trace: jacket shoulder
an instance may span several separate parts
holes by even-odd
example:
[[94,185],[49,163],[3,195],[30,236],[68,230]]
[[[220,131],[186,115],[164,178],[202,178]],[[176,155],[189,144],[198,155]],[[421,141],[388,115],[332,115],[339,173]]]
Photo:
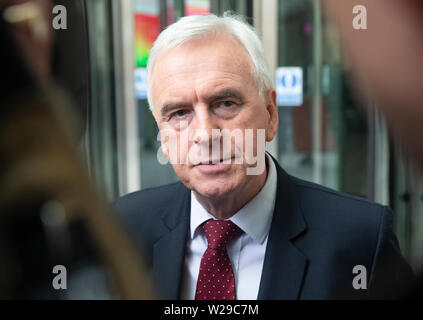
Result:
[[291,178],[302,201],[303,207],[309,207],[304,205],[307,201],[317,208],[322,209],[342,209],[342,212],[347,212],[353,210],[371,212],[380,214],[380,212],[385,210],[387,207],[385,206],[361,197],[348,194],[328,188],[318,184],[310,182],[291,176]]
[[137,243],[146,250],[150,251],[154,243],[164,234],[169,231],[163,221],[164,214],[175,211],[175,204],[184,202],[180,200],[185,198],[188,189],[180,182],[172,184],[158,187],[145,189],[128,194],[117,199],[113,204],[118,219],[134,238]]
[[305,295],[309,294],[313,295],[315,287],[323,286],[319,281],[321,275],[325,273],[328,267],[327,261],[332,261],[330,277],[323,277],[324,281],[334,281],[336,287],[340,289],[341,296],[362,298],[351,286],[353,268],[359,265],[364,266],[367,271],[368,290],[362,292],[366,297],[375,298],[395,297],[413,278],[413,272],[402,255],[395,235],[392,230],[392,212],[389,207],[375,203],[363,198],[346,194],[309,182],[295,178],[291,178],[295,190],[299,197],[300,205],[308,227],[304,237],[298,239],[296,245],[311,260],[310,272],[317,275],[313,283],[304,289]]
[[346,237],[352,240],[364,239],[363,235],[369,235],[374,241],[380,234],[382,223],[390,227],[392,223],[392,212],[389,207],[370,201],[366,199],[336,191],[329,188],[296,178],[292,178],[299,201],[300,206],[308,225],[312,229],[327,232],[328,238],[330,233],[335,238],[342,238]]
[[152,188],[148,188],[127,194],[115,200],[114,206],[121,214],[137,214],[140,210],[145,209],[156,211],[160,211],[162,207],[167,205],[174,199],[176,199],[184,194],[187,189],[180,181],[172,184]]

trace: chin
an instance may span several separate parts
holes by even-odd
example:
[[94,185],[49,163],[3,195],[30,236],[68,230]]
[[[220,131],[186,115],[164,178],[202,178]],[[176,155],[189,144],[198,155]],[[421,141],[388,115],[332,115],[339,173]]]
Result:
[[[194,191],[200,195],[207,198],[223,198],[232,194],[241,188],[246,181],[245,170],[239,166],[232,166],[232,167],[219,173],[205,173],[195,168],[190,169],[186,167],[182,168],[185,170],[175,170],[182,183],[189,189]],[[177,167],[173,169],[183,169]]]
[[222,179],[216,178],[218,179],[207,179],[200,181],[191,182],[191,189],[195,191],[202,196],[208,198],[223,198],[229,195],[238,189],[237,184],[233,179]]

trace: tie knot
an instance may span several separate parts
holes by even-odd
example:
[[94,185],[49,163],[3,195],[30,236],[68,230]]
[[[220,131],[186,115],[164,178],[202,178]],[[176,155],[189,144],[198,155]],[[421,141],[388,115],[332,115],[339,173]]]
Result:
[[222,220],[212,220],[212,219],[205,222],[203,226],[204,231],[208,242],[208,247],[212,249],[217,249],[221,248],[225,249],[228,242],[237,235],[241,233],[241,229],[237,226],[231,221],[227,220],[228,221]]

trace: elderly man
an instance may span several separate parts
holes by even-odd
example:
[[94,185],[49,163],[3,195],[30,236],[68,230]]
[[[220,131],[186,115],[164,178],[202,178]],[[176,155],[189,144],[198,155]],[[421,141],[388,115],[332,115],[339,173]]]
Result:
[[116,207],[150,263],[155,282],[163,299],[323,299],[377,297],[393,294],[412,278],[412,271],[402,257],[395,237],[391,229],[391,212],[389,208],[358,198],[339,193],[288,175],[271,156],[265,153],[264,144],[274,138],[278,125],[276,97],[260,40],[252,28],[237,17],[227,15],[220,17],[211,15],[185,17],[162,32],[152,48],[148,65],[149,103],[161,133],[162,148],[182,182],[157,188],[139,191],[116,200]]

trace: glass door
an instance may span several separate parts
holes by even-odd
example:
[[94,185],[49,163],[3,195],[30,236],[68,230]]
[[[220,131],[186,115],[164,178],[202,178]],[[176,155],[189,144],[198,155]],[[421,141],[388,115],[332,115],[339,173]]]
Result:
[[[295,176],[324,185],[331,188],[364,197],[369,197],[369,173],[368,169],[369,159],[369,128],[362,102],[356,100],[349,83],[348,59],[342,55],[335,28],[324,16],[321,10],[319,1],[309,0],[278,0],[278,23],[277,30],[278,47],[277,66],[275,84],[278,89],[278,98],[280,122],[279,131],[278,152],[280,163],[287,171]],[[294,92],[296,86],[298,91]]]

